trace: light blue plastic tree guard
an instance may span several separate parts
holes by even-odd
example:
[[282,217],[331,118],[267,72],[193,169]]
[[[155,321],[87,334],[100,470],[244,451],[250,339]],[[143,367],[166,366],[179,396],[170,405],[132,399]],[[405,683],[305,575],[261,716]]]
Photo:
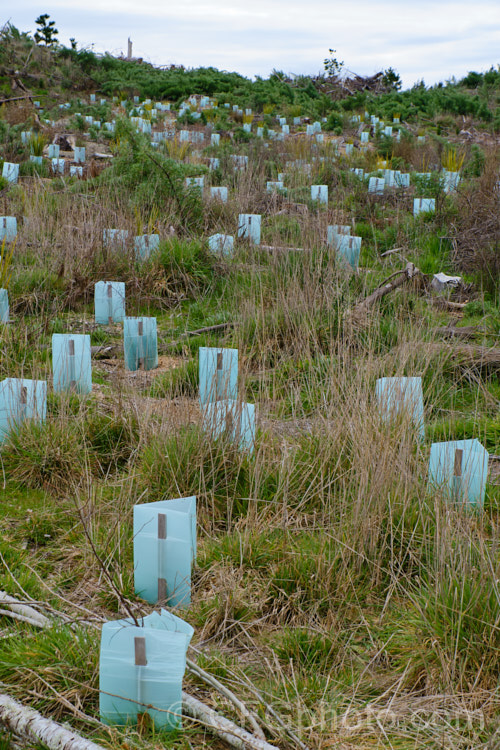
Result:
[[213,235],[208,238],[208,246],[210,251],[216,253],[226,256],[230,256],[233,254],[234,244],[234,236],[219,233]]
[[228,199],[228,188],[224,186],[216,186],[210,188],[210,197],[213,199],[219,200],[223,203],[227,203]]
[[353,154],[353,150],[354,148],[353,144],[347,143],[345,146],[345,152],[346,156],[349,156]]
[[258,125],[256,133],[257,137],[262,138],[263,138],[264,132],[264,131],[263,127],[259,126]]
[[436,443],[432,444],[429,463],[429,486],[443,492],[451,501],[465,505],[482,506],[484,502],[488,470],[488,453],[477,439],[470,439]]
[[283,135],[289,135],[290,131],[290,126],[287,124],[283,124],[281,128],[281,131]]
[[378,178],[373,176],[369,178],[368,192],[374,194],[378,194],[380,195],[384,193],[385,183],[384,178]]
[[324,135],[321,133],[316,133],[315,135],[315,139],[317,143],[323,143],[324,141]]
[[220,134],[216,133],[212,133],[214,134],[211,134],[211,145],[214,146],[218,146],[220,142]]
[[307,124],[306,127],[306,135],[308,136],[312,136],[316,133],[312,124]]
[[104,281],[100,281],[95,284],[95,322],[101,324],[122,323],[125,317],[125,282]]
[[60,150],[60,146],[56,144],[50,144],[48,147],[48,158],[54,159],[53,158],[59,159]]
[[337,235],[336,250],[339,257],[350,265],[354,269],[358,269],[362,237],[356,236],[352,236],[344,234],[345,235]]
[[89,115],[86,115],[84,118],[85,123],[89,125],[92,125],[93,123],[93,117]]
[[362,168],[351,168],[351,170],[359,179],[363,180],[364,178],[364,169]]
[[83,177],[83,167],[77,167],[76,165],[72,164],[71,164],[69,168],[69,176],[72,177]]
[[243,123],[243,131],[249,133],[251,133],[251,123]]
[[0,243],[5,239],[6,242],[13,242],[17,235],[17,221],[16,217],[6,216],[0,216]]
[[54,173],[64,174],[65,168],[65,160],[61,158],[55,158],[51,159],[51,166]]
[[231,159],[232,159],[236,168],[242,169],[247,167],[248,165],[248,156],[244,155],[231,155]]
[[185,179],[185,183],[186,187],[191,188],[198,188],[203,191],[204,183],[204,177],[190,177]]
[[312,126],[313,128],[313,132],[316,133],[320,133],[322,129],[322,126],[320,122],[319,121],[315,121]]
[[399,124],[400,122],[400,117],[398,116],[393,116],[393,124]]
[[19,174],[19,164],[14,163],[4,162],[2,170],[2,175],[8,182],[12,184],[16,184],[18,180]]
[[103,245],[108,246],[114,245],[115,246],[121,245],[124,249],[129,235],[128,230],[112,228],[107,229],[103,229]]
[[46,416],[46,403],[47,385],[45,381],[22,379],[7,378],[0,383],[0,443],[5,441],[11,429],[28,419],[43,422]]
[[394,170],[386,169],[383,170],[384,174],[385,187],[394,187],[395,181],[395,174]]
[[156,317],[124,317],[124,356],[126,369],[133,371],[140,369],[149,370],[156,368],[158,364],[157,329]]
[[425,143],[426,138],[425,137],[424,135],[420,135],[418,136],[417,137],[417,143]]
[[163,609],[139,620],[139,628],[131,618],[104,623],[101,634],[99,694],[101,720],[109,725],[137,724],[140,715],[148,713],[156,729],[180,729],[182,712],[182,682],[185,670],[187,649],[194,632],[190,624]]
[[435,212],[435,199],[431,198],[414,198],[413,211],[414,217],[421,213],[430,212]]
[[328,204],[328,185],[311,185],[311,201],[317,201],[322,204]]
[[408,188],[410,185],[410,175],[407,173],[402,173],[399,171],[395,171],[394,176],[394,182],[397,187],[404,188]]
[[92,102],[92,103],[96,101],[96,98],[95,94],[90,94],[90,102]]
[[219,168],[220,164],[220,159],[216,157],[211,157],[209,160],[209,169],[211,170],[215,170]]
[[85,147],[75,147],[74,150],[74,156],[73,161],[77,163],[85,163]]
[[43,157],[38,155],[30,154],[30,158],[29,156],[31,162],[34,163],[39,166],[42,165],[43,161]]
[[420,439],[424,440],[425,434],[424,415],[422,382],[420,377],[392,377],[378,379],[376,383],[376,396],[381,414],[384,421],[390,421],[405,410],[417,428]]
[[9,320],[9,304],[8,293],[7,289],[0,288],[0,323],[7,323]]
[[134,587],[136,593],[151,604],[166,603],[170,606],[189,606],[191,599],[191,569],[196,556],[196,497],[187,497],[144,504],[134,505]]
[[455,191],[457,188],[461,178],[459,173],[445,170],[443,170],[443,188],[445,193],[449,193]]
[[360,135],[360,139],[361,143],[368,143],[369,141],[369,134],[367,131],[363,131]]
[[21,134],[21,139],[23,144],[26,145],[28,144],[32,134],[31,131],[22,131]]
[[249,214],[239,214],[238,219],[238,237],[244,239],[248,239],[255,244],[259,246],[261,237],[261,215]]
[[386,126],[384,129],[384,135],[387,137],[392,137],[393,131],[393,130],[392,126]]
[[255,404],[251,404],[232,400],[222,400],[217,402],[207,403],[204,408],[203,417],[204,428],[216,439],[225,433],[231,441],[237,444],[240,450],[253,452],[255,441]]
[[92,388],[91,344],[89,335],[68,333],[70,334],[52,334],[52,353],[53,387],[55,392],[72,391],[82,394],[90,393]]
[[199,387],[200,403],[204,405],[212,402],[226,400],[237,401],[238,359],[238,349],[199,347]]
[[149,259],[150,256],[159,249],[160,242],[160,238],[159,234],[143,234],[145,235],[136,236],[134,240],[135,255],[136,259],[145,260]]
[[268,193],[272,193],[282,191],[284,191],[284,188],[283,181],[279,180],[277,181],[267,181],[266,184],[266,192]]
[[345,235],[350,235],[351,228],[350,225],[329,225],[327,228],[327,244],[336,246],[338,242],[340,236]]

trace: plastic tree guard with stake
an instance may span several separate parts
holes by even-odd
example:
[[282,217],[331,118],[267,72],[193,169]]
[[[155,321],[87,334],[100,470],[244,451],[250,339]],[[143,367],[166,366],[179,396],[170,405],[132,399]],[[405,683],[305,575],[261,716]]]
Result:
[[237,401],[238,349],[225,349],[205,347],[199,347],[199,389],[200,401],[201,405],[211,402],[225,400]]
[[99,695],[101,720],[108,725],[146,724],[146,713],[156,729],[172,730],[181,728],[182,702],[182,682],[186,666],[186,652],[194,632],[190,624],[163,609],[138,620],[139,626],[130,618],[104,623],[101,634]]
[[196,500],[195,496],[134,505],[134,592],[152,604],[159,602],[173,606],[188,606],[191,600],[191,569],[196,556]]
[[47,385],[45,381],[7,378],[0,383],[0,443],[6,440],[11,429],[27,420],[43,422],[46,416],[46,403]]
[[72,391],[81,394],[91,393],[92,386],[91,345],[89,335],[81,334],[52,334],[52,352],[53,386],[55,392]]
[[433,488],[442,492],[453,502],[461,505],[482,506],[484,502],[488,470],[489,454],[477,439],[469,439],[436,443],[432,443],[429,462],[429,488]]
[[157,329],[156,318],[152,317],[125,317],[124,322],[124,351],[125,365],[126,369],[133,371],[140,369],[149,370],[156,368],[158,364]]

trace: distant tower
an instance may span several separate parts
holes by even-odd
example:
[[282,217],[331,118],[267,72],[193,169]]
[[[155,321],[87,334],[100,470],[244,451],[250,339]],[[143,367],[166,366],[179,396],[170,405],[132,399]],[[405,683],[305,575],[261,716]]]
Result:
[[132,42],[130,38],[128,38],[128,50],[127,59],[131,59],[132,57]]

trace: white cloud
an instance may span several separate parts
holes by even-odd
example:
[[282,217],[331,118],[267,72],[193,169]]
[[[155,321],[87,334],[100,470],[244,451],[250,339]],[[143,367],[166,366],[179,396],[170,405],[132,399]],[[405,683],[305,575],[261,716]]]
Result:
[[[391,66],[399,71],[406,85],[423,78],[429,83],[448,78],[452,74],[459,76],[472,69],[484,69],[497,62],[500,17],[497,0],[481,0],[472,4],[464,1],[428,0],[410,4],[404,0],[357,0],[347,3],[330,0],[221,0],[202,0],[168,3],[163,0],[106,0],[69,0],[51,0],[43,8],[56,20],[63,42],[73,36],[84,45],[94,43],[96,51],[125,49],[128,35],[133,39],[135,54],[158,64],[178,63],[189,67],[210,65],[241,72],[246,75],[267,75],[273,67],[297,73],[318,73],[330,46],[334,47],[349,69],[364,74]],[[39,12],[39,4],[32,0],[23,0],[22,9],[12,11],[12,22],[21,29],[35,28],[33,20]]]

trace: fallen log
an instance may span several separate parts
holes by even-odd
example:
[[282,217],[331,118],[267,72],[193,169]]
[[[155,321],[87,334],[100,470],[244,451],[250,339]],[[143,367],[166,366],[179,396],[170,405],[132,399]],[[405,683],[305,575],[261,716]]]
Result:
[[433,332],[437,335],[441,335],[447,337],[453,337],[465,339],[470,339],[480,334],[484,334],[485,330],[476,326],[468,326],[458,327],[451,325],[453,326],[443,326],[433,329]]
[[1,693],[0,698],[0,722],[9,731],[21,739],[29,741],[33,746],[42,744],[51,750],[103,750],[102,747],[82,737],[58,723],[42,716],[39,712],[16,701],[6,694]]
[[450,300],[446,299],[442,297],[432,297],[428,299],[430,303],[434,305],[440,309],[446,310],[452,312],[461,311],[469,302],[454,302]]
[[4,605],[11,612],[5,611],[2,613],[13,616],[13,619],[18,619],[38,627],[46,627],[50,625],[50,621],[47,617],[36,610],[32,607],[23,603],[12,597],[3,591],[0,591],[0,603]]
[[472,344],[451,344],[425,343],[424,348],[430,353],[448,353],[456,366],[461,367],[465,366],[484,367],[488,366],[496,368],[500,368],[500,348],[496,347],[489,347]]

